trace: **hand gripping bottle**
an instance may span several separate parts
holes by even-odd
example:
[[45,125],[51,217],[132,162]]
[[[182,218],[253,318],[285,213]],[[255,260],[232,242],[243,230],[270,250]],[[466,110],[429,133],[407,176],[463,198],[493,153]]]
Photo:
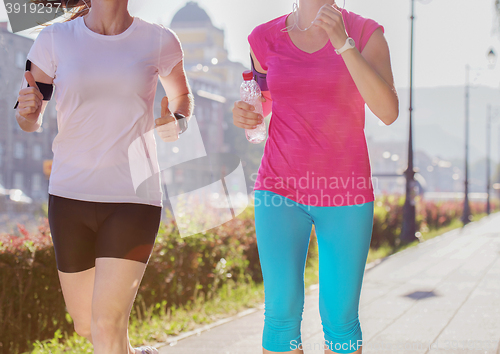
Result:
[[[243,71],[243,76],[244,80],[240,88],[240,94],[241,100],[255,107],[255,109],[253,112],[263,115],[261,96],[261,92],[260,88],[258,84],[253,78],[253,73],[251,70]],[[252,143],[257,144],[265,140],[267,135],[265,120],[262,123],[258,124],[256,128],[252,129],[245,129],[246,133],[246,137],[248,141]]]

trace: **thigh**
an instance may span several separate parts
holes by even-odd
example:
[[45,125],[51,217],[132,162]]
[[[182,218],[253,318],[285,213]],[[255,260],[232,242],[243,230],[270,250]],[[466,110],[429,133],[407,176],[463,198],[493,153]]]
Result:
[[58,272],[62,290],[67,310],[73,320],[75,328],[80,334],[90,331],[92,300],[92,296],[94,288],[95,271],[95,267],[93,267],[84,271],[71,273]]
[[96,263],[95,279],[92,303],[92,320],[97,324],[115,323],[119,327],[126,327],[133,303],[136,295],[146,267],[145,263],[135,261],[126,259],[112,258],[97,258]]
[[320,296],[320,308],[322,320],[331,323],[339,323],[343,324],[357,320],[360,294],[369,247],[371,239],[373,224],[373,201],[364,204],[330,207],[313,207],[312,211],[318,243]]
[[121,258],[140,262],[147,263],[153,248],[160,224],[162,208],[157,206],[134,203],[105,203],[98,205],[97,216],[99,224],[96,246],[96,258]]
[[53,195],[49,195],[48,208],[48,219],[55,252],[57,267],[59,271],[67,273],[80,272],[94,267],[95,263],[96,221],[95,223],[94,205],[90,202],[83,201],[65,198]]
[[278,304],[283,300],[283,294],[287,294],[299,296],[304,293],[304,272],[312,225],[312,220],[307,212],[296,202],[270,191],[255,190],[255,223],[258,251],[264,280],[266,299],[266,309],[270,305],[271,295]]

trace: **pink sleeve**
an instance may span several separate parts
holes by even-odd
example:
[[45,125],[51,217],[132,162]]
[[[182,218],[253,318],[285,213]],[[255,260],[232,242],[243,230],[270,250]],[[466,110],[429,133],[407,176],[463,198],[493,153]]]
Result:
[[375,21],[371,19],[362,18],[363,21],[362,24],[359,42],[359,51],[362,52],[366,44],[373,33],[377,28],[381,28],[383,32],[385,32],[384,27]]
[[265,34],[265,30],[261,24],[255,28],[248,37],[248,41],[252,50],[261,66],[267,72],[266,58],[267,46],[264,35]]
[[371,19],[363,17],[355,13],[346,11],[344,18],[345,23],[347,32],[349,36],[355,40],[356,46],[360,52],[362,52],[366,44],[373,33],[376,29],[380,27],[384,32],[384,27],[375,21]]

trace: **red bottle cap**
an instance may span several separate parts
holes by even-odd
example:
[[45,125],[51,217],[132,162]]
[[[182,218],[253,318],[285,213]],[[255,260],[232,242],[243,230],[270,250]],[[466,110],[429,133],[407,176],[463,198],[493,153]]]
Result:
[[252,70],[247,70],[243,72],[243,77],[245,81],[249,81],[253,79],[254,76]]

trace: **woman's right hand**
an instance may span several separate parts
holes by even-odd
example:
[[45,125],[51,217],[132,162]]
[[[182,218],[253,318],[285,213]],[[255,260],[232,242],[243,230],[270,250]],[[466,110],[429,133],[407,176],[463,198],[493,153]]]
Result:
[[[245,129],[254,129],[259,124],[263,122],[263,116],[254,112],[255,108],[251,105],[245,102],[240,100],[240,101],[235,102],[234,106],[232,110],[233,114],[233,124],[238,127]],[[266,102],[265,96],[261,96],[261,101]]]
[[19,103],[17,108],[19,115],[20,115],[27,120],[32,123],[36,123],[40,115],[42,107],[43,96],[39,89],[31,72],[26,70],[25,74],[25,78],[28,83],[30,87],[27,87],[20,90],[18,98]]

